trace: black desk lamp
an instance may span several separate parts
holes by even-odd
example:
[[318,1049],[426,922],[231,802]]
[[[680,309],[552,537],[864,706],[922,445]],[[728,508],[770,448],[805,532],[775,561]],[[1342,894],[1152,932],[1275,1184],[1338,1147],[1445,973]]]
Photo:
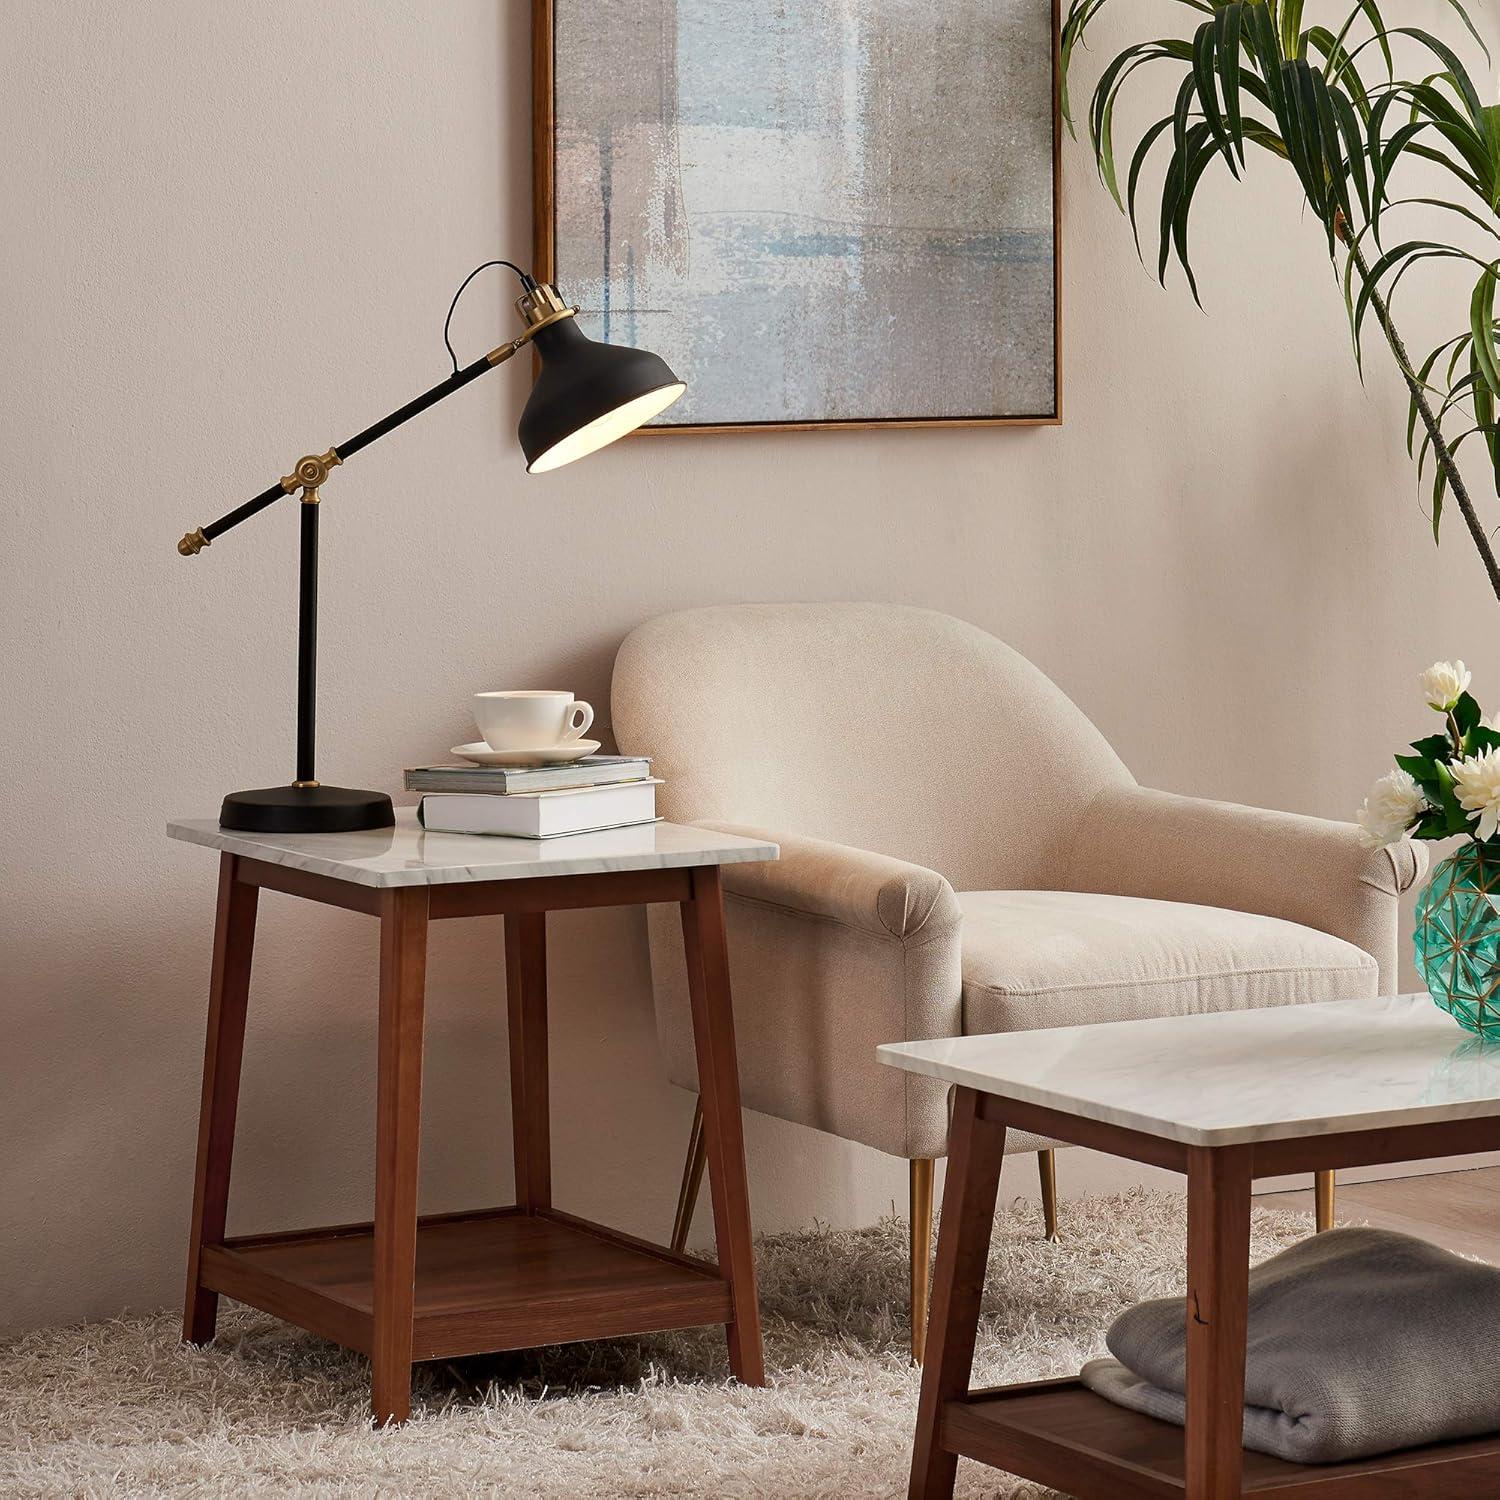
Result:
[[[640,350],[594,342],[573,321],[578,308],[568,306],[553,286],[540,283],[509,261],[491,261],[473,271],[456,292],[443,333],[455,369],[451,376],[335,448],[300,459],[290,475],[217,520],[185,535],[177,545],[182,556],[193,556],[223,534],[286,495],[301,491],[301,506],[296,778],[291,785],[230,793],[223,801],[219,825],[225,829],[270,833],[334,832],[389,827],[395,822],[391,799],[383,793],[321,785],[315,771],[316,636],[319,490],[332,468],[533,343],[542,363],[517,429],[529,473],[544,472],[582,457],[636,429],[679,398],[686,388],[659,356]],[[526,327],[521,335],[460,370],[447,333],[459,296],[478,272],[498,264],[518,274],[524,289],[516,304]]]

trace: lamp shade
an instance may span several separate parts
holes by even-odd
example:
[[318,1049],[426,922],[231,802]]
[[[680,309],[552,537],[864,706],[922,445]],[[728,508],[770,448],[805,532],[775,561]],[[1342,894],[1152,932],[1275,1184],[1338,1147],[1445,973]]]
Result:
[[571,317],[540,328],[532,340],[541,357],[541,368],[518,424],[518,436],[530,473],[543,472],[576,460],[618,439],[654,417],[680,397],[687,387],[661,358],[647,351],[597,342],[583,333]]

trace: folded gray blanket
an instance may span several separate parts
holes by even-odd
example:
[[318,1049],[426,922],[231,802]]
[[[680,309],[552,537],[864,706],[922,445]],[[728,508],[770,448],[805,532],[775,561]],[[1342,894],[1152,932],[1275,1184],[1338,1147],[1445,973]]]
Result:
[[[1250,1271],[1244,1446],[1304,1465],[1345,1461],[1436,1441],[1474,1436],[1500,1430],[1500,1269],[1469,1261],[1406,1235],[1376,1229],[1348,1227],[1312,1237]],[[1139,1304],[1117,1317],[1106,1338],[1113,1359],[1090,1361],[1081,1374],[1086,1387],[1117,1404],[1180,1425],[1185,1421],[1185,1301],[1166,1299]]]

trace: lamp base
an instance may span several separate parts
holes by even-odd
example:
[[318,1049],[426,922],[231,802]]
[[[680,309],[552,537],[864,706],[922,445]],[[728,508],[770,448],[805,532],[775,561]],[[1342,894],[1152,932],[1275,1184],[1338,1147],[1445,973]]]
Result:
[[386,828],[394,826],[394,811],[390,797],[382,793],[323,785],[305,786],[289,785],[230,793],[224,799],[219,820],[221,829],[260,833],[333,833]]

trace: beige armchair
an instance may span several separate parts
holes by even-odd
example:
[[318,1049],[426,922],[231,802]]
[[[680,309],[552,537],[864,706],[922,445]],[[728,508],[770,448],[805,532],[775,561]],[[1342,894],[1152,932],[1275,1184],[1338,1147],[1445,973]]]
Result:
[[[1348,825],[1141,789],[1090,721],[1038,669],[986,632],[936,612],[879,604],[717,606],[665,616],[635,629],[619,651],[612,688],[613,725],[622,751],[654,756],[667,817],[777,840],[779,863],[727,868],[724,879],[744,1106],[872,1146],[911,1162],[913,1356],[924,1348],[933,1162],[946,1151],[946,1085],[876,1064],[877,1043],[1375,995],[1395,988],[1398,895],[1421,874],[1423,855],[1412,846],[1368,852]],[[665,909],[651,913],[651,955],[659,1036],[671,1079],[694,1090],[696,1074],[681,948]],[[1049,1142],[1010,1135],[1007,1149],[1039,1151],[1047,1232],[1056,1229],[1055,1179]],[[685,1238],[701,1173],[701,1134],[695,1123],[673,1240]],[[1320,1218],[1332,1216],[1331,1176],[1319,1184]]]

